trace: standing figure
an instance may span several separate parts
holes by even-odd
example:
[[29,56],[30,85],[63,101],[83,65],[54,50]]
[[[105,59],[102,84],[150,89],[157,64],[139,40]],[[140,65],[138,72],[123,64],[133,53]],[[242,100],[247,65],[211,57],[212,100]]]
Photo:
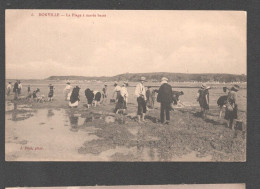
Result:
[[14,95],[14,99],[15,101],[18,97],[18,87],[19,83],[18,85],[18,80],[17,80],[14,85],[13,89]]
[[72,85],[71,87],[70,82],[65,83],[67,84],[65,88],[64,89],[65,101],[70,100],[70,96],[69,95],[71,92]]
[[20,79],[18,82],[18,95],[20,95],[21,94],[22,86]]
[[118,84],[118,82],[115,82],[114,85],[115,89],[114,87],[113,97],[111,98],[115,98],[115,101],[117,101],[120,95],[120,92],[121,88]]
[[146,91],[146,95],[147,101],[146,99],[147,106],[149,109],[153,109],[154,107],[154,99],[153,94],[155,97],[155,93],[153,93],[153,89],[152,91],[151,86],[148,86]]
[[128,97],[129,93],[128,95],[127,84],[129,83],[125,82],[124,82],[121,88],[120,93],[120,94],[123,98],[123,105],[124,103],[123,109],[127,109]]
[[121,88],[120,93],[120,94],[116,103],[115,111],[116,115],[119,111],[123,111],[123,114],[127,108],[128,96],[127,86],[127,82],[124,82]]
[[70,107],[77,108],[79,104],[80,98],[79,100],[79,95],[80,87],[77,86],[73,88],[70,98],[69,105]]
[[6,90],[7,96],[11,95],[10,94],[12,86],[10,81],[9,83],[8,81],[7,89],[6,87],[7,92]]
[[207,90],[211,88],[209,87],[204,84],[202,84],[200,89],[198,91],[197,97],[197,101],[199,102],[201,109],[201,114],[203,118],[206,118],[206,115],[209,109],[209,90]]
[[144,84],[144,83],[146,80],[146,78],[145,77],[141,77],[140,81],[137,85],[135,91],[135,96],[137,97],[138,109],[137,113],[138,121],[139,122],[141,121],[141,117],[142,117],[142,121],[145,121],[145,115],[147,110],[146,107],[146,90]]
[[106,103],[108,95],[107,88],[107,84],[105,84],[102,90],[102,102],[103,104]]
[[237,101],[237,91],[239,91],[239,87],[238,85],[234,85],[230,90],[227,97],[226,110],[225,114],[225,118],[228,122],[228,127],[234,129],[234,124],[233,122],[235,118],[236,120],[238,116],[237,115],[238,110]]
[[30,94],[31,91],[30,86],[31,85],[28,85],[27,90],[27,94]]
[[[159,89],[157,98],[157,102],[160,102],[161,104],[160,117],[161,123],[168,124],[170,123],[170,117],[171,103],[173,103],[173,99],[172,86],[168,84],[168,79],[166,77],[162,77],[161,81],[161,85]],[[164,114],[166,114],[166,120],[165,122],[165,118]]]
[[89,108],[92,104],[94,99],[94,95],[93,91],[91,91],[88,87],[85,91],[85,95],[87,99],[87,107]]
[[121,88],[120,93],[124,100],[124,105],[125,103],[124,107],[125,105],[125,110],[127,108],[128,98],[129,93],[128,95],[127,84],[127,82],[124,82]]
[[50,90],[48,94],[48,101],[52,101],[53,100],[54,92],[54,87],[51,83],[49,86],[49,88]]

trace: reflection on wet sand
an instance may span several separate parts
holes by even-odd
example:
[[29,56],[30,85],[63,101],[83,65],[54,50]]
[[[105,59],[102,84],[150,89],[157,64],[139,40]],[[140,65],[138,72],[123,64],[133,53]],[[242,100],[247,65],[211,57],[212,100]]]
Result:
[[47,117],[49,118],[55,115],[56,114],[54,114],[52,109],[49,109],[48,112]]
[[[66,110],[62,109],[38,109],[30,119],[25,120],[26,114],[29,110],[25,110],[15,103],[13,103],[14,108],[7,113],[11,119],[7,119],[7,124],[10,129],[16,128],[17,134],[25,140],[41,144],[46,149],[51,146],[49,157],[55,157],[59,156],[54,151],[58,151],[63,158],[65,154],[71,154],[72,160],[74,156],[85,161],[188,161],[192,159],[194,161],[208,161],[212,160],[213,156],[220,155],[223,159],[223,153],[217,152],[223,150],[228,151],[235,146],[230,143],[231,139],[228,135],[233,133],[221,125],[217,128],[221,135],[216,137],[216,129],[210,127],[202,124],[204,120],[198,120],[200,124],[192,125],[191,122],[189,130],[184,123],[182,117],[186,116],[187,121],[190,115],[186,112],[176,111],[175,114],[179,114],[179,116],[174,117],[175,121],[174,125],[166,127],[160,125],[155,121],[156,117],[151,113],[147,120],[148,123],[144,123],[137,125],[135,120],[128,116],[105,114],[100,111],[87,110],[81,111],[73,109]],[[204,135],[198,139],[193,133],[198,131]],[[235,140],[241,139],[240,132],[238,132]],[[210,132],[206,133],[204,129],[211,129]],[[54,136],[50,141],[45,139],[52,136]],[[222,142],[224,138],[230,139],[226,142]],[[19,125],[13,123],[20,120]],[[213,138],[209,143],[208,138]],[[37,134],[34,138],[30,138],[36,134]],[[63,143],[64,139],[68,141]],[[18,115],[23,116],[21,119]]]
[[71,126],[70,131],[74,132],[78,132],[79,129],[78,124],[78,119],[79,119],[76,115],[75,117],[73,113],[71,113],[69,117],[70,123]]
[[17,119],[17,103],[13,103],[14,107],[13,111],[12,112],[12,121],[16,121]]

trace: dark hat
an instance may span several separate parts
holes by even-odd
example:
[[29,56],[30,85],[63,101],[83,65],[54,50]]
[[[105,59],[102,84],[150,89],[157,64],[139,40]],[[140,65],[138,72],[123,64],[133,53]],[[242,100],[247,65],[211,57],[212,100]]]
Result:
[[74,88],[81,89],[79,88],[81,87],[77,86]]
[[231,89],[231,90],[235,91],[239,91],[239,87],[240,88],[238,85],[233,85]]
[[70,84],[70,82],[68,82],[65,84]]

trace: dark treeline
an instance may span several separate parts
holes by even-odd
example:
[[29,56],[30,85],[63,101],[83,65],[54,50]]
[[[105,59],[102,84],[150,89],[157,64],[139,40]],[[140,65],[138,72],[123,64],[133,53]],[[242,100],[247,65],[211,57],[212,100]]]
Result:
[[52,76],[46,79],[49,80],[88,80],[109,81],[130,81],[134,82],[139,80],[141,76],[144,76],[149,81],[159,82],[162,77],[166,77],[170,80],[168,81],[181,82],[215,82],[244,82],[248,81],[246,75],[242,74],[243,75],[227,74],[196,74],[176,73],[161,72],[157,73],[127,73],[114,76],[110,77],[100,76],[102,77],[96,77],[74,76]]

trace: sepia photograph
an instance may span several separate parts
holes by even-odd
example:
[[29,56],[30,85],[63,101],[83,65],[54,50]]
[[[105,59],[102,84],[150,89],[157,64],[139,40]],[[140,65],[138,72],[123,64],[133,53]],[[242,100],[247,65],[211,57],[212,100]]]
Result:
[[245,184],[191,184],[185,185],[187,184],[184,184],[180,185],[138,185],[118,186],[82,186],[76,187],[78,186],[64,187],[24,187],[6,188],[9,189],[54,189],[246,189]]
[[[246,162],[247,120],[247,17],[246,11],[191,11],[145,10],[53,10],[6,9],[5,14],[5,123],[5,161],[86,161],[95,162],[99,161],[148,162]],[[228,185],[175,185],[151,186],[155,189],[220,189],[245,189],[245,184]],[[109,189],[109,186],[94,186],[92,187],[59,187],[55,189],[87,189],[91,188]],[[130,189],[134,186],[118,186],[113,188]],[[137,188],[152,188],[147,186],[138,186]]]

